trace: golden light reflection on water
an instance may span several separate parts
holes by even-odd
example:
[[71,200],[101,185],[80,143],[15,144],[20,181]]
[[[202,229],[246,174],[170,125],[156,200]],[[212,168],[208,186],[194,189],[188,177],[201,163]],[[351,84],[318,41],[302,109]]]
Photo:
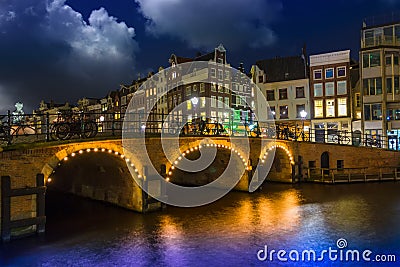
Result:
[[[256,197],[243,197],[237,202],[216,210],[209,210],[191,218],[179,217],[163,216],[160,225],[160,234],[163,239],[165,244],[171,244],[177,240],[182,240],[187,236],[197,236],[196,232],[183,232],[188,229],[199,229],[199,233],[205,229],[208,231],[207,236],[229,238],[240,235],[240,238],[247,238],[257,233],[267,231],[273,233],[295,231],[299,226],[301,222],[300,210],[301,198],[296,190],[285,190],[271,196],[265,195],[259,195]],[[207,210],[207,206],[202,208]]]

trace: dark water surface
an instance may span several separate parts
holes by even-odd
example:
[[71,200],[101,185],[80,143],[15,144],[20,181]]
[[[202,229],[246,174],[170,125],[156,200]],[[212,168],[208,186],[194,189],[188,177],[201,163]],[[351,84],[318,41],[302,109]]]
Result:
[[[261,191],[251,194],[239,192],[232,192],[217,202],[198,208],[181,208],[169,207],[164,211],[147,214],[141,214],[73,196],[49,192],[47,198],[47,217],[46,234],[42,237],[32,237],[1,245],[0,266],[295,266],[400,266],[400,183],[369,183],[371,184],[331,185],[304,184],[298,185],[266,184]],[[359,250],[360,254],[367,249],[373,251],[369,257],[372,261],[377,254],[396,254],[397,263],[390,263],[355,261],[336,260],[332,262],[326,254],[322,262],[301,260],[302,250],[315,250],[318,258],[321,252],[330,247],[343,252],[347,250]],[[273,260],[258,261],[256,253],[267,244],[268,251],[284,249],[289,262],[281,262],[274,253]],[[290,260],[288,255],[291,250],[300,251],[299,261]],[[339,250],[336,241],[343,237],[347,242],[347,247]]]

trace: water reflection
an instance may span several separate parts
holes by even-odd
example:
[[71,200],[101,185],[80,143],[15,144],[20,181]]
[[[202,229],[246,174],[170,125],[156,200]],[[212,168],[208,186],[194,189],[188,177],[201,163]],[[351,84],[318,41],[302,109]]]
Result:
[[[166,211],[143,215],[86,200],[69,196],[49,195],[47,232],[44,239],[33,238],[26,240],[18,240],[2,246],[1,252],[2,262],[7,265],[46,266],[175,266],[271,266],[269,262],[259,262],[256,257],[256,252],[265,245],[272,249],[310,249],[321,250],[336,246],[336,239],[346,238],[351,249],[370,249],[378,252],[395,253],[400,251],[400,231],[398,225],[400,218],[400,183],[395,184],[365,184],[346,186],[303,185],[297,186],[274,184],[267,184],[262,191],[252,194],[233,192],[215,203],[197,208],[184,208],[168,207]],[[331,266],[330,261],[317,264]],[[309,261],[302,266],[312,265]]]

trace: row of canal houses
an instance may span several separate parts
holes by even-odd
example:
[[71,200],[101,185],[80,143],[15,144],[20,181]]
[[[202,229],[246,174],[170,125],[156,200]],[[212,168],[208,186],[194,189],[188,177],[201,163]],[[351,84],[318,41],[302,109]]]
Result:
[[[115,122],[120,122],[130,101],[133,101],[134,112],[141,113],[151,112],[155,128],[159,128],[164,114],[173,114],[172,119],[178,118],[185,113],[189,118],[204,117],[223,122],[231,117],[250,122],[257,120],[251,110],[255,110],[269,118],[274,120],[279,129],[285,128],[309,132],[313,136],[321,136],[325,138],[340,131],[366,134],[372,137],[387,136],[395,141],[385,143],[392,149],[398,149],[398,142],[400,135],[400,70],[399,66],[400,46],[400,22],[378,25],[364,23],[361,32],[361,47],[359,53],[359,62],[351,59],[350,50],[345,50],[307,56],[305,48],[297,55],[285,57],[278,57],[257,61],[251,68],[250,72],[246,73],[241,63],[237,72],[229,71],[230,65],[227,61],[226,50],[221,44],[210,53],[192,58],[183,57],[172,54],[169,60],[169,68],[160,68],[157,74],[150,73],[147,77],[134,80],[130,85],[121,85],[119,90],[113,91],[101,99],[84,98],[78,101],[77,110],[99,114],[96,119],[100,122],[100,115],[104,114],[103,130],[115,126]],[[181,83],[185,78],[173,69],[181,63],[197,62],[208,61],[210,67],[203,73],[209,82]],[[255,95],[254,85],[258,86],[268,102],[270,109],[260,106]],[[48,104],[42,102],[40,112],[49,111]],[[146,89],[138,91],[145,82]],[[181,109],[175,108],[181,104]],[[247,76],[251,82],[247,82]]]

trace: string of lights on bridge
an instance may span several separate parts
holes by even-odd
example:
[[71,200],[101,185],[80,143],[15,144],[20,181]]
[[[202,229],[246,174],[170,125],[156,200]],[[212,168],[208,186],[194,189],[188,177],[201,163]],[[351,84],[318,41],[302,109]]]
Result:
[[[58,163],[58,166],[61,166],[61,162],[64,161],[64,162],[68,161],[70,157],[73,158],[79,155],[81,155],[85,153],[95,152],[99,152],[106,153],[117,156],[126,161],[126,162],[130,167],[134,168],[134,172],[136,173],[138,178],[141,179],[142,177],[143,176],[139,174],[139,171],[131,161],[130,159],[120,152],[109,149],[101,148],[90,148],[86,149],[82,149],[78,151],[72,153],[68,156],[64,157],[62,161]],[[49,178],[48,177],[47,182],[51,182],[52,180],[53,179]],[[53,173],[55,172],[54,170]]]
[[[179,157],[174,161],[170,169],[166,178],[166,181],[170,181],[170,177],[172,176],[173,172],[176,168],[179,169],[178,165],[181,160],[192,152],[198,151],[198,150],[202,148],[203,146],[199,145],[186,150],[185,152],[181,153]],[[243,162],[244,166],[245,166],[246,170],[250,170],[250,168],[247,163],[245,158],[241,154],[238,150],[232,147],[227,145],[215,144],[206,144],[204,147],[209,147],[209,148],[213,147],[217,148],[221,148],[229,150],[237,154]]]

